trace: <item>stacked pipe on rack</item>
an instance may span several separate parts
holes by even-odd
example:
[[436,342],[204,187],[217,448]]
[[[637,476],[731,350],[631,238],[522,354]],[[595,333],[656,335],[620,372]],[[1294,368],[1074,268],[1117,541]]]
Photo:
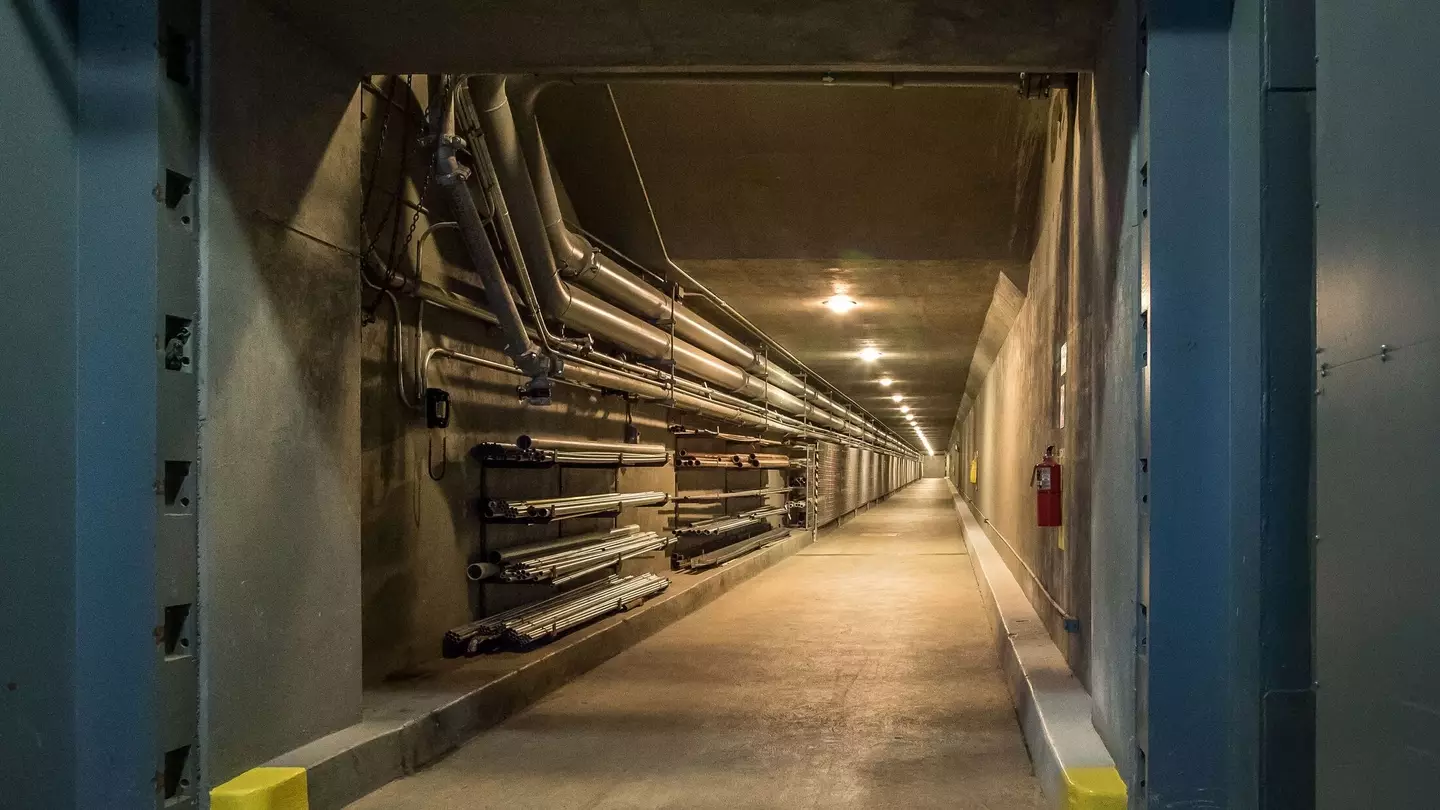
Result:
[[700,453],[681,450],[676,455],[676,465],[683,467],[717,467],[747,469],[762,468],[789,468],[792,463],[791,457],[781,454],[745,453],[736,454],[724,453]]
[[630,609],[646,599],[662,592],[668,587],[669,580],[649,573],[630,577],[612,576],[551,598],[503,612],[447,631],[442,641],[442,654],[447,658],[475,655],[497,647],[506,642],[523,646],[554,636],[592,620],[617,611]]
[[790,534],[789,528],[778,528],[707,553],[676,561],[679,567],[697,570],[722,564],[768,544],[782,539]]
[[762,507],[744,512],[741,512],[739,516],[745,518],[760,518],[788,513],[788,505],[780,505],[782,506]]
[[572,518],[617,513],[627,507],[664,505],[669,499],[665,492],[652,491],[633,493],[608,493],[593,495],[527,500],[512,500],[494,499],[483,502],[484,517],[491,520],[512,520],[539,523]]
[[502,564],[487,562],[470,564],[467,568],[468,578],[478,581],[493,577],[506,582],[549,582],[558,587],[588,575],[618,565],[624,560],[666,548],[675,538],[650,531],[627,530],[623,532],[612,532],[592,543],[511,560]]
[[676,535],[699,536],[713,536],[737,532],[767,524],[762,518],[748,515],[741,516],[721,516],[675,529]]
[[756,497],[777,494],[786,494],[793,488],[789,487],[778,487],[776,488],[760,489],[737,491],[723,491],[689,492],[682,496],[671,497],[672,502],[706,502],[717,501],[740,497]]
[[714,438],[733,442],[755,444],[765,446],[779,446],[785,444],[784,441],[754,436],[727,433],[716,430],[711,430],[696,428],[690,428],[680,425],[670,425],[669,429],[673,435],[680,437],[703,437]]
[[489,562],[498,566],[525,559],[603,541],[615,539],[640,532],[639,524],[630,525],[576,535],[532,542],[489,551],[487,558]]
[[496,443],[478,444],[473,452],[479,460],[543,464],[556,463],[576,465],[612,466],[663,466],[671,460],[668,451],[662,444],[632,444],[539,438],[521,435],[513,446]]

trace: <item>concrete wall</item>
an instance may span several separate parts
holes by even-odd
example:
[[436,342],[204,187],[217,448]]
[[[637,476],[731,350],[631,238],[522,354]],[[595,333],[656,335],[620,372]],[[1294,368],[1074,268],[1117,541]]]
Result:
[[207,53],[206,169],[201,183],[202,225],[200,562],[202,665],[202,745],[207,784],[216,784],[289,749],[360,719],[360,555],[359,294],[354,253],[361,248],[355,214],[359,207],[356,167],[361,159],[357,74],[251,1],[211,4]]
[[0,244],[6,245],[6,275],[39,277],[54,283],[33,284],[25,295],[9,295],[0,300],[0,325],[8,350],[0,354],[0,413],[0,525],[5,526],[0,556],[0,726],[0,803],[15,807],[74,806],[62,788],[72,782],[74,713],[64,710],[72,701],[75,552],[75,420],[70,408],[76,393],[75,285],[76,249],[77,33],[74,4],[21,2],[0,6],[0,67],[7,79],[0,87],[0,107],[8,118],[0,137],[0,162],[7,178],[0,185]]
[[[1137,444],[1141,294],[1139,264],[1139,202],[1135,148],[1138,107],[1134,9],[1123,1],[1103,33],[1101,57],[1093,73],[1081,75],[1073,94],[1060,94],[1052,103],[1041,225],[1024,302],[992,364],[983,337],[971,376],[988,371],[962,407],[950,443],[951,477],[1014,551],[997,544],[1071,666],[1092,691],[1096,724],[1127,780],[1135,774],[1135,627],[1139,509]],[[1057,529],[1037,528],[1030,474],[1048,445],[1054,445],[1065,470],[1064,525]],[[1061,617],[1014,554],[1021,555],[1057,602],[1079,620],[1079,633],[1066,633]],[[991,311],[997,324],[1011,319],[1009,297],[1001,288]],[[1065,345],[1063,393],[1060,352]]]
[[1440,433],[1436,402],[1440,400],[1440,275],[1434,260],[1440,245],[1432,214],[1440,169],[1433,154],[1438,92],[1433,85],[1408,83],[1402,77],[1435,64],[1433,43],[1440,32],[1440,8],[1420,2],[1389,4],[1383,13],[1354,0],[1321,0],[1317,6],[1318,75],[1315,114],[1317,361],[1321,363],[1315,401],[1315,564],[1316,795],[1318,808],[1427,806],[1434,803],[1434,761],[1440,753],[1434,675],[1440,667],[1440,603],[1435,598],[1434,572],[1440,559],[1432,510],[1440,491],[1433,469]]

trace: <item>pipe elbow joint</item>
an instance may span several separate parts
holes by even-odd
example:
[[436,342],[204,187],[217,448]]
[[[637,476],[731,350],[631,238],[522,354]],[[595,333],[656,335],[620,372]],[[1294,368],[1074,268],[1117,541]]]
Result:
[[547,234],[562,277],[581,280],[591,277],[598,271],[600,252],[581,237],[569,231],[563,222],[555,222],[547,226]]

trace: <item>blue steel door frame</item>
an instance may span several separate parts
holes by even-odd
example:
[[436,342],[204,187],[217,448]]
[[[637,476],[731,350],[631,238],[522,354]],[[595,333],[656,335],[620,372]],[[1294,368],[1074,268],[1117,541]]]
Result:
[[1140,801],[1147,807],[1302,808],[1313,806],[1313,695],[1310,682],[1310,460],[1312,444],[1314,276],[1309,97],[1313,92],[1313,4],[1286,0],[1153,0],[1148,8],[1151,405],[1149,592],[1146,669],[1141,704],[1145,771]]

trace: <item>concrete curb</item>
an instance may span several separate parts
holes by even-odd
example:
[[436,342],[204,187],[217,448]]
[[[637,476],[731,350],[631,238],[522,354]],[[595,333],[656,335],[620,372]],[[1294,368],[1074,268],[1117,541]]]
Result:
[[264,768],[305,768],[309,810],[340,808],[394,780],[434,762],[474,736],[633,645],[709,603],[742,582],[811,544],[814,537],[808,530],[726,564],[684,590],[659,597],[601,627],[578,631],[549,645],[544,655],[479,687],[400,721],[362,721],[272,760]]
[[1043,622],[966,502],[950,486],[970,557],[995,635],[1001,664],[1048,808],[1074,810],[1126,810],[1127,789],[1091,720],[1091,699],[1047,633]]

